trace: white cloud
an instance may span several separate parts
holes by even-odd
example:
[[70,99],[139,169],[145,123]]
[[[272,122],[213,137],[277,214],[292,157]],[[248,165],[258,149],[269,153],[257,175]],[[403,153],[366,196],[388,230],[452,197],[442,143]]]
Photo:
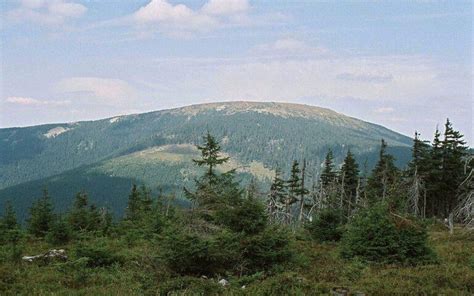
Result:
[[64,22],[70,18],[76,18],[81,16],[88,10],[85,6],[81,4],[73,2],[69,2],[64,0],[21,0],[18,7],[8,12],[7,15],[9,19],[18,22],[26,21],[44,24],[59,24]]
[[203,13],[214,15],[226,15],[246,12],[250,7],[250,6],[247,0],[209,0],[201,9]]
[[135,90],[125,81],[118,79],[109,79],[94,77],[73,77],[59,81],[56,86],[56,90],[62,93],[67,93],[75,96],[80,99],[85,99],[99,101],[105,104],[111,104],[123,102],[134,99],[135,97]]
[[[183,4],[172,4],[165,0],[152,0],[147,4],[140,8],[130,16],[122,19],[136,24],[139,31],[140,36],[144,36],[142,32],[158,31],[167,35],[180,38],[192,36],[197,33],[207,32],[222,28],[240,26],[247,26],[254,23],[248,14],[250,6],[247,0],[210,0],[204,4],[201,8],[193,9]],[[152,34],[147,33],[148,37]]]
[[387,113],[391,113],[396,110],[395,109],[391,107],[382,107],[375,109],[375,113],[383,113],[381,114]]
[[277,40],[273,42],[259,45],[252,49],[252,52],[259,55],[274,56],[276,55],[281,56],[326,56],[330,54],[329,50],[323,47],[315,47],[308,44],[307,43],[297,39],[289,37],[285,37]]
[[71,102],[67,100],[59,101],[41,100],[29,97],[10,96],[5,99],[5,102],[18,105],[29,106],[47,106],[45,105],[54,106],[62,106],[70,104]]

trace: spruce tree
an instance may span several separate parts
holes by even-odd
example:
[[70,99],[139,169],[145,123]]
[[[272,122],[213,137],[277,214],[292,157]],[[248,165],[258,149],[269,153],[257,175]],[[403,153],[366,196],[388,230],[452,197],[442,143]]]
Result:
[[424,217],[426,216],[427,202],[427,192],[426,185],[429,173],[430,165],[430,148],[427,143],[419,138],[420,134],[415,131],[415,136],[413,141],[412,154],[412,158],[408,165],[407,174],[408,198],[409,211],[413,213],[415,216],[420,214]]
[[300,196],[301,192],[301,180],[300,176],[301,170],[300,170],[298,161],[294,160],[292,164],[289,180],[287,182],[288,194],[285,200],[285,221],[288,225],[291,221],[291,209],[293,204],[298,200],[298,196]]
[[0,220],[0,226],[1,230],[12,230],[18,227],[17,219],[16,218],[16,214],[13,208],[12,204],[10,200],[8,200],[5,204],[5,208],[3,216]]
[[87,208],[88,204],[88,195],[84,192],[78,192],[75,197],[75,200],[72,208],[68,216],[69,223],[74,231],[81,231],[88,230],[90,221],[89,213]]
[[330,184],[334,182],[336,178],[336,173],[334,169],[334,165],[333,161],[334,161],[333,153],[331,149],[330,148],[325,158],[324,164],[324,168],[321,174],[320,180],[323,186],[323,188],[327,188]]
[[448,215],[452,213],[457,203],[456,197],[458,192],[457,191],[459,185],[462,181],[464,177],[463,159],[467,154],[467,150],[466,143],[463,139],[463,135],[458,131],[454,130],[450,121],[447,119],[445,126],[444,138],[442,144],[443,161],[442,164],[442,180],[444,197],[442,203],[443,205],[444,217],[448,217]]
[[193,162],[199,166],[203,166],[207,167],[207,171],[206,175],[208,178],[208,182],[212,183],[216,181],[216,175],[214,171],[216,166],[225,163],[229,160],[229,157],[221,157],[221,148],[217,140],[208,132],[204,139],[204,145],[202,146],[198,145],[197,148],[201,153],[201,159],[193,159]]
[[443,199],[444,191],[444,187],[442,183],[442,178],[443,170],[442,172],[443,160],[443,152],[442,143],[440,139],[441,135],[438,128],[436,128],[432,145],[429,156],[429,173],[427,177],[426,184],[427,195],[426,208],[426,216],[442,216],[440,209],[442,209],[441,200]]
[[268,205],[268,210],[270,218],[275,221],[279,218],[279,212],[284,206],[287,193],[287,188],[285,182],[281,177],[281,170],[278,168],[276,168],[274,178],[270,188],[269,198]]
[[30,209],[30,216],[28,220],[28,228],[29,232],[35,236],[40,237],[44,237],[50,229],[55,218],[53,211],[53,207],[47,190],[45,189],[43,192],[43,196],[33,203],[32,207]]
[[349,149],[344,160],[341,170],[341,181],[344,197],[343,203],[343,207],[344,215],[350,216],[354,207],[356,203],[357,192],[359,184],[359,167],[353,155]]
[[132,221],[136,221],[140,218],[140,214],[142,205],[142,201],[141,196],[136,184],[133,184],[132,187],[131,191],[129,195],[128,203],[126,211],[126,219]]
[[391,188],[393,188],[397,179],[399,173],[394,163],[394,157],[386,152],[387,145],[384,139],[381,139],[381,145],[379,155],[379,160],[373,170],[371,175],[368,180],[367,186],[369,202],[374,203],[380,200],[386,199],[389,195]]

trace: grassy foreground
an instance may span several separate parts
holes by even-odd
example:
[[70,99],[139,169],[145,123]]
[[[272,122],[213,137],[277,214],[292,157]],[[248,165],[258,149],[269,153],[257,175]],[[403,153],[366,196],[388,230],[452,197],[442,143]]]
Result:
[[309,295],[330,294],[331,289],[339,287],[348,290],[351,295],[398,295],[402,294],[419,295],[472,295],[474,291],[474,234],[459,229],[452,235],[443,230],[430,230],[430,242],[438,256],[439,264],[410,267],[370,265],[357,260],[347,261],[340,258],[337,243],[320,244],[307,238],[306,233],[296,233],[294,247],[297,255],[291,264],[266,274],[262,273],[241,277],[223,275],[231,284],[225,288],[218,284],[218,278],[181,277],[173,276],[159,259],[160,246],[151,240],[135,240],[127,236],[82,238],[81,243],[85,245],[103,245],[119,260],[113,264],[103,267],[86,266],[73,250],[77,247],[78,242],[62,246],[54,246],[39,240],[28,240],[20,255],[30,255],[39,254],[53,248],[64,248],[70,257],[67,262],[30,263],[6,259],[11,251],[5,246],[1,246],[0,279],[0,294],[5,295],[211,295],[219,294],[230,295]]

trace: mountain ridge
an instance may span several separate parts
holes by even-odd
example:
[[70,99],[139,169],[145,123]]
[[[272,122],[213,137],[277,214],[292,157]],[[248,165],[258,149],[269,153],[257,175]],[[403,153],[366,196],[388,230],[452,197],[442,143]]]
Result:
[[[200,143],[204,134],[209,131],[219,139],[224,152],[235,161],[235,166],[250,167],[240,172],[247,181],[252,175],[266,179],[277,166],[286,171],[292,159],[307,158],[308,168],[316,178],[326,153],[330,148],[334,152],[336,163],[340,163],[350,148],[362,166],[369,170],[376,161],[381,137],[387,141],[400,166],[404,166],[410,157],[410,138],[381,126],[341,114],[329,109],[307,105],[271,102],[255,102],[239,101],[201,104],[129,115],[116,116],[98,120],[42,125],[28,127],[0,129],[0,199],[16,198],[14,188],[23,195],[32,195],[43,187],[53,188],[59,184],[76,184],[80,178],[82,186],[72,186],[70,191],[56,191],[64,198],[70,199],[74,190],[97,188],[94,177],[114,187],[111,177],[133,183],[146,183],[156,188],[166,186],[178,190],[189,183],[200,172],[193,165],[191,159],[198,156],[195,150],[188,148]],[[94,192],[103,200],[109,200],[106,190]],[[118,197],[123,202],[127,195],[126,191]],[[25,189],[21,189],[21,184],[25,184]]]

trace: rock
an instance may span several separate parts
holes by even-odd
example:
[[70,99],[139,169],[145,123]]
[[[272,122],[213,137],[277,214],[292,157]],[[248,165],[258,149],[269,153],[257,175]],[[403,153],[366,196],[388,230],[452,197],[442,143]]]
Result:
[[201,278],[204,279],[208,279],[208,278],[206,275],[202,275]]
[[229,282],[225,279],[220,279],[218,283],[225,287],[229,285]]
[[68,258],[64,249],[52,249],[47,252],[46,253],[32,256],[24,256],[23,255],[22,260],[29,262],[33,262],[39,260],[47,261],[56,260],[66,261]]
[[240,288],[242,289],[246,289],[246,285],[244,285]]
[[345,296],[349,295],[349,290],[345,288],[341,287],[336,287],[331,290],[331,295],[338,296]]

